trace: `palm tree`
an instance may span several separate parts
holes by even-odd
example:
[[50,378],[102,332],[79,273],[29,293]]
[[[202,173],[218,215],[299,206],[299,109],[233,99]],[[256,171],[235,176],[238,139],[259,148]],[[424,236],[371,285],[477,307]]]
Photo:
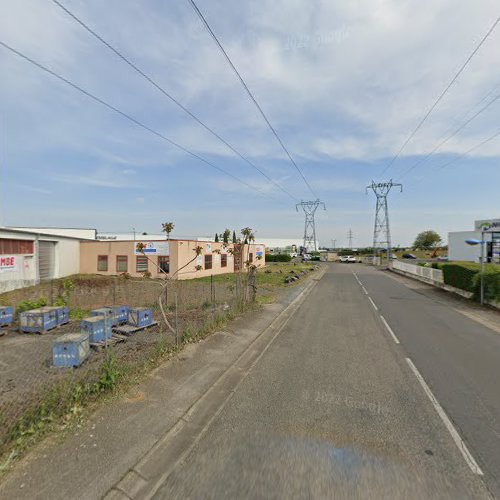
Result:
[[175,226],[173,222],[162,223],[162,231],[166,233],[167,237],[167,240],[171,239],[170,238],[170,234],[173,230]]

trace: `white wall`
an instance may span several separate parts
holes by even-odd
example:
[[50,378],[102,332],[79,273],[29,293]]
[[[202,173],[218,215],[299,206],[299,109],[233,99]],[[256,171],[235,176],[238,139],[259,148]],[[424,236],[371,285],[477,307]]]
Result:
[[[80,273],[80,240],[71,238],[67,238],[60,236],[48,236],[38,235],[34,233],[10,231],[6,228],[0,228],[0,239],[14,239],[35,241],[38,237],[40,241],[51,241],[55,243],[54,279]],[[34,255],[28,255],[17,254],[13,255],[16,263],[15,270],[8,270],[0,273],[0,293],[24,287],[36,285],[38,282],[38,257],[36,245],[34,243]]]
[[465,243],[465,240],[470,239],[481,239],[481,233],[477,231],[464,231],[460,232],[454,232],[448,233],[448,257],[449,261],[461,261],[480,262],[481,250],[481,245],[472,246]]
[[16,270],[10,271],[0,272],[0,293],[7,292],[19,288],[30,286],[37,284],[37,262],[35,256],[31,255],[16,255],[14,256],[16,263]]
[[[56,241],[55,256],[55,278],[63,277],[80,273],[80,241],[78,240],[58,238],[52,241]],[[41,240],[46,240],[42,236]]]

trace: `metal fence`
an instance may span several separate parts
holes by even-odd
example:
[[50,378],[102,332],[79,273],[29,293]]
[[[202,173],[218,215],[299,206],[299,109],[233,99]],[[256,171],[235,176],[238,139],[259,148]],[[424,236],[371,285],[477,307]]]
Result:
[[[244,310],[252,299],[252,291],[247,273],[242,273],[185,281],[172,281],[118,277],[80,277],[40,285],[29,290],[4,295],[1,302],[12,301],[11,305],[20,307],[38,299],[40,306],[45,301],[48,306],[66,303],[70,312],[70,322],[39,334],[20,332],[18,321],[0,331],[0,456],[16,442],[19,447],[28,446],[29,441],[54,422],[80,413],[84,400],[96,397],[115,383],[117,378],[140,372],[153,364],[177,345],[194,340],[223,324],[226,319]],[[126,334],[114,328],[112,336],[94,344],[87,359],[77,368],[55,368],[53,353],[54,347],[65,334],[77,334],[81,332],[81,320],[89,315],[92,309],[123,305],[146,308],[151,312],[153,324]]]
[[421,266],[413,264],[402,262],[396,260],[392,262],[392,268],[395,269],[430,280],[431,281],[439,283],[444,283],[443,273],[441,270],[428,267]]

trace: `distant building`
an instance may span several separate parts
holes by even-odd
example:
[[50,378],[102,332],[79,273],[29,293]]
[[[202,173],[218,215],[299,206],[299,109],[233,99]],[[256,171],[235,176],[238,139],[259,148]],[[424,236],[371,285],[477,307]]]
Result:
[[484,228],[488,228],[484,234],[484,238],[487,243],[485,245],[485,256],[487,262],[500,263],[500,219],[487,219],[475,221],[474,230],[454,232],[448,233],[448,259],[451,261],[461,261],[480,262],[481,250],[481,245],[468,245],[465,240],[472,239],[481,240]]
[[47,233],[37,229],[24,230],[0,227],[0,293],[2,293],[23,287],[35,285],[45,280],[63,277],[78,273],[80,269],[80,238],[72,236],[64,236]]
[[[232,244],[226,245],[209,241],[172,239],[151,240],[146,238],[141,240],[95,241],[82,241],[80,248],[80,273],[89,274],[118,275],[124,273],[137,277],[142,276],[147,272],[154,278],[167,276],[179,279],[187,279],[212,275],[238,272],[244,270],[246,260],[258,267],[265,267],[265,248],[263,244],[240,245],[236,247]],[[144,244],[144,252],[136,250],[139,242]],[[196,256],[196,247],[201,247],[201,254]]]
[[[289,254],[294,253],[298,253],[301,246],[303,246],[303,238],[268,238],[259,236],[258,239],[259,242],[265,245],[267,253],[275,254],[284,253]],[[205,239],[213,242],[213,237],[200,238],[200,239]],[[316,242],[316,247],[319,248],[319,241]]]

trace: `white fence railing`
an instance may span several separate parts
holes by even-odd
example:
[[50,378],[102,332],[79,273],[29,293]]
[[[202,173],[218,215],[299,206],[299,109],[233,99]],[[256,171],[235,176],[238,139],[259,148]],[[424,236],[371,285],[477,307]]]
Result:
[[391,263],[393,268],[404,272],[422,277],[432,281],[440,283],[444,283],[443,274],[441,270],[429,267],[425,267],[398,261],[396,260]]

